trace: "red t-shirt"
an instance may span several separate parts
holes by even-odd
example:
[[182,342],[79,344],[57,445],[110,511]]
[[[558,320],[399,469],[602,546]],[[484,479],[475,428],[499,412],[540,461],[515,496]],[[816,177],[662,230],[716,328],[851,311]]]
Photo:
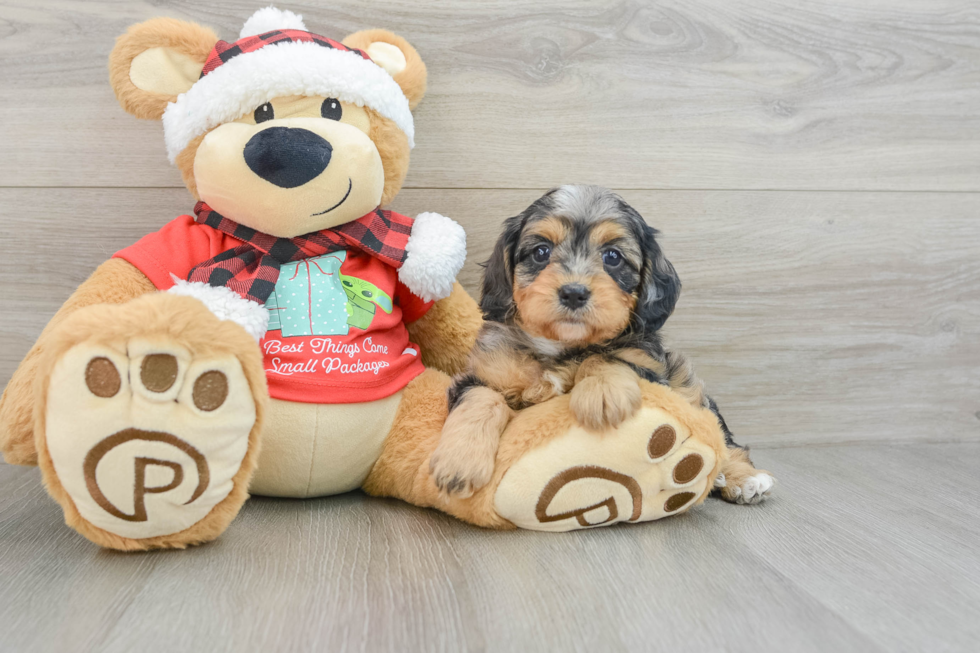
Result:
[[[421,318],[433,304],[420,299],[398,281],[397,270],[362,252],[344,250],[283,265],[275,290],[266,305],[271,315],[269,330],[260,342],[271,396],[283,400],[312,403],[351,403],[371,401],[394,394],[424,370],[418,345],[410,342],[405,324]],[[173,287],[172,274],[183,280],[196,265],[242,243],[238,239],[196,222],[191,215],[184,215],[113,255],[129,262],[145,274],[159,290]]]

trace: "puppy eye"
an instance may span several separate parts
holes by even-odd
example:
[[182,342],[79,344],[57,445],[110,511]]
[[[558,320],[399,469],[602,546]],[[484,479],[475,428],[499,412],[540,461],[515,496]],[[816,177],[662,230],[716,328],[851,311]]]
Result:
[[257,124],[274,119],[274,111],[271,103],[266,103],[258,107],[254,112],[254,119]]
[[340,120],[343,112],[340,102],[334,98],[326,98],[321,105],[321,117],[334,120]]
[[536,247],[532,253],[532,258],[535,263],[541,264],[545,263],[550,259],[551,249],[549,246],[543,244]]
[[603,259],[604,265],[610,268],[616,268],[621,264],[623,259],[621,254],[618,250],[610,249],[603,253]]

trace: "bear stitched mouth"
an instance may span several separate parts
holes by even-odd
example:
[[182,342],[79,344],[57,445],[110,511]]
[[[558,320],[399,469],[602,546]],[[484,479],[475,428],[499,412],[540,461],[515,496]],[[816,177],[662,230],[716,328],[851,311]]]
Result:
[[337,203],[328,209],[317,213],[311,214],[311,217],[325,214],[337,208],[344,203],[349,196],[351,192],[352,188],[352,181],[349,177],[349,186],[347,191],[343,198]]

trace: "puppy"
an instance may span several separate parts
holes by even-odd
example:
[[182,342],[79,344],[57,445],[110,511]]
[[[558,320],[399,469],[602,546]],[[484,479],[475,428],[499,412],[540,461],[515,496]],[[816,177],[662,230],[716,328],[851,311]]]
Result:
[[729,448],[729,458],[716,482],[716,492],[730,502],[755,503],[765,498],[774,484],[771,476],[754,468],[745,449],[736,444],[715,403],[704,393],[703,384],[681,353],[666,350],[658,333],[676,305],[682,284],[656,240],[657,231],[613,191],[596,186],[563,186],[550,191],[517,216],[507,219],[483,275],[481,306],[485,321],[470,357],[467,371],[455,378],[448,397],[450,412],[429,470],[441,492],[465,498],[490,481],[499,439],[513,412],[569,392],[571,409],[580,424],[594,432],[616,427],[637,412],[641,403],[640,379],[670,386],[695,406],[709,408],[717,415]]

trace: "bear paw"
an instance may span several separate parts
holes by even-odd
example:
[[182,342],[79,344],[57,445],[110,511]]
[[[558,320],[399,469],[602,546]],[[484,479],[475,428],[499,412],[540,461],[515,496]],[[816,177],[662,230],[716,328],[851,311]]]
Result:
[[[221,531],[247,496],[240,490],[218,526],[201,523],[231,494],[249,447],[249,436],[256,419],[256,403],[240,362],[235,356],[197,357],[176,340],[164,338],[135,338],[114,342],[83,342],[69,349],[53,366],[48,387],[44,436],[56,482],[47,478],[49,487],[61,485],[83,521],[114,536],[138,541],[186,532],[171,543],[160,539],[152,546],[180,546],[210,539]],[[70,524],[100,543],[118,548],[149,548],[93,531],[83,523],[74,523],[70,508],[62,501]]]
[[720,438],[715,446],[694,436],[671,416],[658,408],[644,407],[617,428],[598,435],[578,426],[527,453],[503,475],[494,498],[495,510],[504,518],[520,527],[534,530],[561,531],[609,525],[619,522],[634,523],[658,519],[683,512],[704,498],[718,474]]

